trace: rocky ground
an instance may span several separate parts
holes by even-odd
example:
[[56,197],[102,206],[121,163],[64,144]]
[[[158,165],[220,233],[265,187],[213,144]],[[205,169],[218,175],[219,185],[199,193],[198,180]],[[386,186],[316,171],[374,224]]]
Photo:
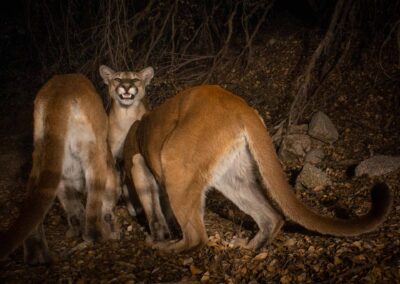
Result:
[[[296,187],[296,194],[304,202],[322,214],[350,217],[367,212],[369,205],[369,190],[375,181],[385,181],[395,195],[393,209],[384,225],[374,232],[357,237],[339,238],[318,235],[295,226],[289,222],[271,245],[258,251],[250,251],[233,247],[232,242],[236,237],[251,236],[255,231],[255,225],[250,219],[214,191],[209,194],[205,219],[209,240],[207,245],[191,252],[177,255],[165,255],[145,245],[145,231],[134,218],[130,217],[122,203],[117,209],[117,215],[122,223],[123,235],[121,240],[92,245],[65,238],[67,222],[58,202],[54,204],[45,221],[46,233],[50,247],[59,258],[50,266],[29,266],[23,263],[22,249],[19,249],[0,265],[0,283],[177,283],[267,283],[397,283],[400,277],[400,170],[372,178],[352,175],[353,166],[375,154],[400,155],[399,85],[385,78],[374,63],[367,64],[365,60],[349,69],[335,72],[301,123],[309,123],[314,111],[322,111],[330,117],[339,134],[337,142],[321,145],[325,157],[316,165],[331,181],[330,185],[323,187]],[[243,76],[233,69],[219,81],[222,85],[244,98],[261,113],[270,129],[284,119],[291,101],[288,90],[299,71],[303,54],[301,33],[294,33],[284,29],[278,29],[266,32],[266,38],[257,43],[254,61]],[[5,228],[18,212],[18,205],[24,196],[31,150],[31,116],[34,90],[27,90],[9,83],[8,96],[25,94],[24,100],[5,103],[1,106],[0,175],[0,228]],[[148,93],[153,101],[159,101],[162,96],[173,95],[170,91],[162,93],[164,83],[156,80]],[[302,160],[285,165],[285,169],[293,185],[303,165]],[[361,54],[361,58],[367,58],[368,54]]]

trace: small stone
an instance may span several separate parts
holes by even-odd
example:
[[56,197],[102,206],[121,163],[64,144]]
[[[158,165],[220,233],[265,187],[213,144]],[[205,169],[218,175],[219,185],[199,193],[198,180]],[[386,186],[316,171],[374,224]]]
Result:
[[306,164],[305,164],[302,170],[297,179],[297,182],[309,189],[313,189],[317,187],[324,187],[331,184],[332,183],[328,176],[321,170],[314,166],[308,163]]
[[272,38],[268,41],[268,44],[271,46],[275,44],[276,43],[276,39]]
[[313,149],[307,153],[305,158],[305,162],[308,163],[315,165],[321,162],[325,155],[322,149]]
[[286,135],[282,142],[281,146],[279,150],[279,155],[282,161],[286,163],[291,163],[303,160],[306,154],[311,148],[311,140],[308,135],[300,134],[290,134]]
[[310,122],[309,127],[308,134],[312,137],[314,138],[330,144],[338,140],[338,133],[334,125],[328,116],[322,112],[319,111],[314,114]]
[[303,124],[299,125],[291,125],[288,130],[288,134],[307,134],[308,129],[308,125],[306,124]]

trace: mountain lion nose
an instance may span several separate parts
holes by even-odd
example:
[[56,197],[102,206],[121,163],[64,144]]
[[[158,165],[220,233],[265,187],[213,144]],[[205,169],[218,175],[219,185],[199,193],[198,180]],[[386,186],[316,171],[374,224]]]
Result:
[[131,85],[128,83],[124,83],[120,86],[126,91],[124,92],[128,93],[130,88],[131,88]]

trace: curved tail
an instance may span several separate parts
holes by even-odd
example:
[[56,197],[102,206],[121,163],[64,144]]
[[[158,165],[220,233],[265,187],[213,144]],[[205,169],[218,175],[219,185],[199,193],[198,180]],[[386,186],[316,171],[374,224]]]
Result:
[[1,232],[0,237],[0,259],[4,259],[22,243],[37,227],[42,221],[53,203],[61,176],[62,158],[58,153],[63,153],[63,145],[62,141],[53,139],[47,137],[47,146],[51,146],[52,150],[62,150],[61,152],[57,151],[49,151],[41,153],[34,153],[33,167],[28,186],[28,191],[27,196],[20,208],[19,214],[17,218],[5,232]]
[[247,139],[250,151],[257,164],[268,195],[278,206],[284,215],[295,222],[310,230],[325,234],[336,236],[354,236],[374,230],[383,222],[390,211],[392,204],[392,196],[390,191],[386,184],[378,184],[372,189],[371,193],[372,205],[370,211],[366,214],[350,220],[346,220],[321,216],[305,205],[301,201],[297,199],[293,189],[288,183],[276,153],[271,139],[263,123],[256,113],[255,112],[243,118],[245,121],[245,127],[247,135]]

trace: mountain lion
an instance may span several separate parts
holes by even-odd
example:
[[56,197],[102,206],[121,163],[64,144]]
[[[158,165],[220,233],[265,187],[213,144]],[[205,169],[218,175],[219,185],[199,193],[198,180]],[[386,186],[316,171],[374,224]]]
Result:
[[[109,115],[109,133],[108,140],[112,153],[118,165],[122,157],[124,143],[127,133],[134,122],[139,121],[148,110],[145,95],[145,88],[150,82],[154,75],[154,71],[152,67],[148,67],[138,72],[130,71],[121,71],[117,72],[103,64],[99,69],[100,74],[104,82],[108,87],[108,92],[111,99],[111,107]],[[158,190],[147,190],[147,186],[143,187],[140,178],[132,179],[129,174],[124,181],[136,190],[148,222],[152,238],[156,240],[161,240],[170,235],[169,229],[160,205],[160,195]],[[123,184],[123,194],[129,211],[132,216],[136,214],[131,203],[133,198],[132,192]]]
[[[40,89],[36,97],[34,107],[34,139],[33,164],[28,184],[28,191],[26,199],[20,209],[20,214],[7,231],[0,236],[0,258],[4,258],[16,248],[20,243],[24,242],[24,257],[26,262],[33,264],[49,262],[50,257],[43,229],[43,220],[56,195],[66,212],[69,226],[67,237],[74,237],[83,234],[84,240],[95,240],[119,237],[119,228],[114,217],[113,211],[116,201],[120,194],[119,180],[116,173],[112,156],[107,143],[108,124],[107,117],[100,98],[91,82],[81,74],[55,75]],[[78,192],[87,193],[86,207],[82,205]]]
[[[392,199],[390,191],[385,184],[377,185],[372,191],[372,208],[368,213],[353,220],[343,220],[319,215],[301,203],[288,183],[276,154],[270,137],[262,120],[256,111],[247,105],[243,100],[220,87],[203,85],[185,90],[150,112],[132,126],[126,138],[124,156],[126,171],[132,178],[139,195],[145,195],[152,191],[158,191],[158,187],[164,188],[168,196],[172,210],[181,228],[183,238],[173,243],[166,241],[155,243],[155,247],[166,251],[179,252],[190,249],[207,242],[207,237],[203,219],[206,193],[208,189],[215,188],[232,201],[243,211],[252,217],[259,227],[259,231],[245,246],[251,249],[256,249],[271,241],[280,230],[285,216],[312,231],[337,236],[352,236],[371,231],[378,227],[385,219],[391,207]],[[258,176],[262,185],[258,183]],[[158,208],[153,209],[158,212]]]

